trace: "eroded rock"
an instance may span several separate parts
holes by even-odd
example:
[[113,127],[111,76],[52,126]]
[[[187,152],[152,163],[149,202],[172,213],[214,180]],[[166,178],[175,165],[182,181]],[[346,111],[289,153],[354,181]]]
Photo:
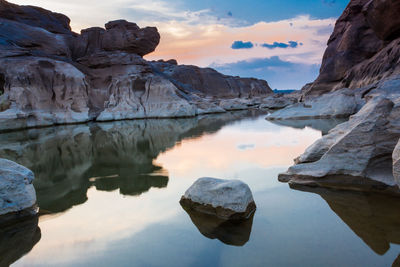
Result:
[[251,191],[248,185],[238,180],[226,180],[204,177],[206,178],[199,178],[185,193],[182,197],[180,202],[182,206],[192,209],[202,213],[214,215],[220,218],[228,220],[235,219],[247,219],[255,211],[256,207]]
[[4,159],[0,159],[0,215],[20,212],[28,209],[32,209],[30,213],[34,214],[35,212],[34,207],[36,203],[36,195],[35,190],[32,183],[34,178],[34,174],[28,169],[16,163],[9,160]]

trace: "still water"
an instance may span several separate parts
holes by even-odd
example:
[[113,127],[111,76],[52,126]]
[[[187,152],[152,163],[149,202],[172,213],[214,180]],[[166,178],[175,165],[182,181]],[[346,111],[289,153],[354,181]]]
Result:
[[[266,121],[264,115],[253,112],[237,112],[189,119],[128,121],[96,124],[63,126],[0,134],[0,157],[11,159],[32,169],[36,176],[35,184],[40,212],[40,217],[0,230],[0,265],[31,266],[303,266],[399,266],[400,240],[400,199],[376,194],[359,193],[312,188],[292,188],[277,181],[277,175],[291,165],[293,159],[340,121],[328,120],[288,121],[280,125]],[[180,197],[197,178],[205,176],[244,180],[252,189],[257,208],[253,220],[245,225],[230,225],[186,213],[179,204]]]

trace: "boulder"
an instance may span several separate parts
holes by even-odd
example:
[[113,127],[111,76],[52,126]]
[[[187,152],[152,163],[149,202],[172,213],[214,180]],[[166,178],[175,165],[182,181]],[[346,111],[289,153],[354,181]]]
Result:
[[317,141],[305,151],[305,153],[295,160],[296,165],[290,167],[287,172],[279,176],[279,180],[293,183],[308,184],[337,184],[335,185],[356,184],[361,185],[368,184],[369,179],[378,183],[375,184],[383,184],[391,186],[395,185],[392,173],[392,153],[400,136],[400,129],[397,120],[400,110],[399,104],[394,104],[394,102],[398,103],[398,99],[388,95],[379,94],[372,97],[358,113],[351,117],[349,121],[339,125],[333,129],[326,135]]
[[140,28],[137,24],[123,20],[109,21],[105,26],[105,29],[96,27],[85,29],[81,31],[81,44],[78,45],[85,47],[83,51],[81,48],[80,52],[85,54],[77,54],[77,57],[87,55],[101,51],[120,51],[135,54],[142,56],[153,52],[159,43],[160,37],[157,28],[153,27]]
[[238,180],[226,180],[204,177],[205,178],[200,178],[187,190],[180,200],[181,205],[199,212],[214,215],[220,218],[228,220],[233,219],[245,219],[249,218],[256,208],[251,191],[248,185]]
[[317,98],[310,99],[303,102],[297,103],[275,112],[271,114],[266,118],[269,120],[279,120],[308,119],[331,118],[345,118],[357,112],[362,105],[363,101],[354,91],[347,89],[343,89],[335,92],[325,94]]
[[34,214],[35,210],[34,207],[36,203],[36,195],[35,190],[32,183],[34,178],[34,174],[28,169],[16,163],[9,160],[4,159],[0,159],[0,215],[3,215],[11,213],[16,213],[21,212],[25,210],[32,209],[30,213]]
[[259,107],[262,109],[281,109],[296,103],[298,102],[296,98],[283,95],[273,95],[266,98],[262,99],[262,102]]

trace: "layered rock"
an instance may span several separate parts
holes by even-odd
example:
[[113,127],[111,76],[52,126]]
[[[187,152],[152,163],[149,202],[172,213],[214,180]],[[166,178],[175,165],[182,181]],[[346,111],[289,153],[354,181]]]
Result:
[[271,115],[269,119],[290,119],[313,118],[324,116],[352,115],[349,121],[336,127],[306,150],[304,154],[295,160],[295,165],[278,178],[282,181],[289,181],[293,184],[306,184],[351,188],[383,189],[388,186],[395,190],[397,183],[397,154],[395,148],[400,136],[399,110],[400,94],[400,71],[399,67],[400,49],[400,6],[397,1],[387,0],[352,0],[337,22],[324,56],[319,77],[314,83],[306,85],[303,89],[302,103],[281,110]]
[[398,119],[400,112],[400,100],[399,81],[389,80],[380,84],[375,90],[366,95],[367,102],[357,114],[352,116],[349,121],[339,125],[307,149],[304,154],[295,160],[296,165],[292,167],[285,173],[280,175],[280,180],[295,183],[329,185],[341,184],[346,185],[361,185],[370,184],[369,179],[375,182],[392,186],[396,185],[392,172],[392,153],[400,137],[400,126]]
[[304,88],[304,93],[307,97],[318,96],[327,92],[347,87],[352,89],[362,87],[400,73],[399,61],[400,57],[400,4],[395,0],[352,0],[336,23],[333,33],[328,42],[328,47],[325,52],[323,59],[319,76],[313,84]]
[[255,210],[256,208],[251,191],[248,185],[238,180],[226,180],[204,177],[205,178],[200,178],[187,190],[180,200],[181,205],[189,209],[193,209],[198,212],[214,215],[219,218],[227,220],[236,219],[248,219]]
[[29,209],[33,209],[27,213],[35,214],[34,208],[36,201],[36,194],[32,183],[34,178],[32,171],[12,161],[4,159],[0,159],[0,215],[11,214],[15,214]]
[[144,118],[175,117],[187,117],[201,114],[227,111],[219,103],[223,99],[264,97],[273,93],[266,82],[261,80],[226,76],[212,69],[178,65],[175,60],[152,62],[145,61],[142,57],[155,50],[160,40],[160,35],[155,27],[140,28],[137,24],[121,20],[111,21],[102,28],[91,28],[83,30],[78,34],[70,31],[69,20],[66,16],[35,7],[14,5],[2,0],[0,4],[0,131],[58,124],[85,122],[91,120],[114,120]]
[[269,120],[273,120],[302,119],[300,120],[309,119],[332,118],[347,118],[358,111],[364,102],[358,93],[348,89],[343,89],[341,90],[325,94],[319,97],[291,105],[284,109],[279,110],[271,114],[266,118]]

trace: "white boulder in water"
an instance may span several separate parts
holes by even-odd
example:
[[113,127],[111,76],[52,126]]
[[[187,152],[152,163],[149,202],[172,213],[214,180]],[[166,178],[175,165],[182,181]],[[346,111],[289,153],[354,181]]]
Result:
[[241,181],[237,180],[225,180],[205,177],[198,179],[185,193],[183,197],[182,195],[181,202],[182,206],[191,208],[197,211],[218,216],[219,217],[225,219],[244,219],[249,218],[251,214],[255,211],[256,207],[251,191],[248,185]]

